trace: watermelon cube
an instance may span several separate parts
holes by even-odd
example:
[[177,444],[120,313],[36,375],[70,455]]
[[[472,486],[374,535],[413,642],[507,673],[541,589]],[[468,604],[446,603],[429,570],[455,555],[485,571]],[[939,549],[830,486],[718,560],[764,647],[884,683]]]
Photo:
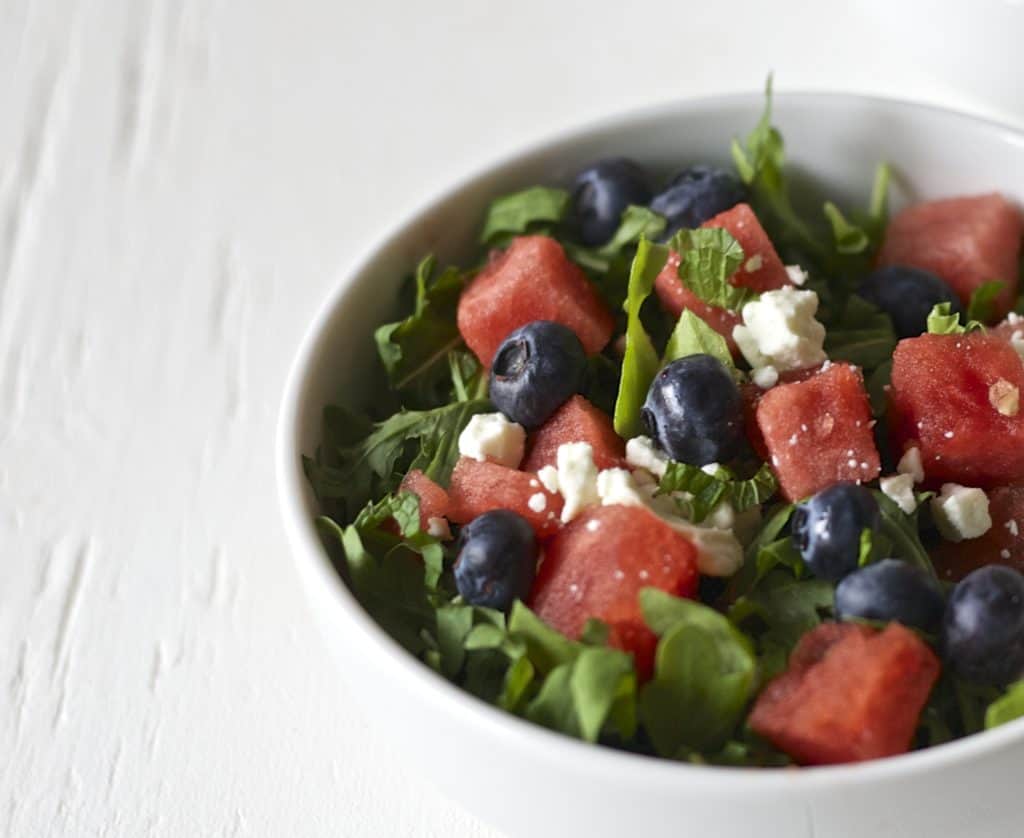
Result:
[[597,618],[608,624],[610,645],[634,653],[639,676],[646,678],[652,674],[657,638],[646,626],[639,604],[638,594],[644,587],[656,587],[681,597],[695,597],[698,583],[697,553],[693,543],[645,508],[614,505],[588,508],[549,540],[528,603],[544,621],[571,638],[579,637],[588,619]]
[[457,313],[458,328],[466,343],[484,365],[489,367],[496,351],[506,336],[519,327],[536,320],[558,321],[576,333],[588,354],[598,353],[610,340],[615,320],[581,269],[569,260],[560,244],[547,236],[524,236],[514,239],[506,251],[495,258],[479,273],[460,297]]
[[561,495],[547,491],[534,474],[513,469],[490,462],[480,462],[472,458],[461,457],[454,468],[448,490],[450,500],[449,519],[460,524],[467,523],[485,512],[497,509],[509,509],[524,517],[539,536],[550,535],[561,527],[560,516],[563,504]]
[[984,282],[995,279],[1004,281],[1006,285],[997,301],[995,313],[997,317],[1005,316],[1017,295],[1020,248],[1024,224],[1020,211],[997,193],[984,195],[922,202],[904,209],[890,221],[878,260],[880,265],[903,264],[930,270],[945,280],[966,305],[974,290]]
[[593,458],[598,470],[624,466],[624,443],[614,430],[611,418],[581,395],[575,395],[563,405],[536,431],[528,439],[526,456],[520,467],[523,471],[535,472],[547,465],[556,466],[558,447],[564,443],[583,442],[590,444],[593,450]]
[[[744,427],[749,443],[757,455],[763,460],[768,460],[770,455],[757,422],[757,410],[762,397],[770,390],[761,388],[753,381],[747,381],[740,385],[740,393],[742,402],[744,419]],[[796,370],[788,370],[780,373],[779,378],[780,383],[791,383],[805,380],[817,374],[821,368],[821,364]]]
[[858,368],[842,363],[830,363],[822,366],[816,375],[801,381],[780,384],[763,394],[756,409],[756,422],[783,494],[790,502],[804,498],[840,481],[867,482],[879,476],[880,460],[872,432],[873,422],[861,372]]
[[418,496],[420,504],[420,522],[421,530],[428,531],[430,518],[446,518],[450,508],[450,499],[447,491],[418,469],[414,469],[405,475],[398,491],[408,491]]
[[880,631],[858,624],[825,623],[804,636],[792,654],[786,671],[768,684],[758,698],[748,720],[751,728],[801,764],[816,765],[856,762],[904,753],[909,749],[922,710],[941,669],[935,654],[915,633],[895,622]]
[[[705,222],[703,228],[724,228],[737,240],[745,254],[745,262],[729,281],[732,285],[750,288],[760,292],[773,290],[792,284],[787,273],[770,240],[749,205],[741,203]],[[732,338],[732,329],[742,321],[739,314],[720,307],[708,305],[686,288],[678,275],[679,255],[673,253],[656,279],[655,290],[662,304],[675,318],[684,310],[691,311],[724,336],[735,354],[736,348]]]
[[984,488],[1024,481],[1024,413],[1020,409],[1020,395],[1024,390],[1024,364],[1012,347],[997,336],[977,332],[963,335],[926,335],[901,341],[895,349],[890,397],[890,431],[895,452],[915,445],[920,448],[928,486],[951,482]]
[[993,526],[985,534],[966,543],[954,543],[943,541],[936,546],[931,555],[937,572],[941,578],[956,582],[974,570],[990,564],[1006,565],[1024,573],[1024,486],[997,487],[988,493],[989,511]]

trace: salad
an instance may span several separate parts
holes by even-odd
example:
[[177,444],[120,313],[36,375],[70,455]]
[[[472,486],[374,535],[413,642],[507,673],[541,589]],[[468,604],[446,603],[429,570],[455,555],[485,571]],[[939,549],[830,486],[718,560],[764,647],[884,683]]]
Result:
[[629,158],[607,158],[583,167],[569,188],[540,184],[495,199],[481,222],[479,262],[442,268],[427,254],[404,289],[403,318],[375,330],[382,386],[364,412],[342,404],[325,407],[322,445],[303,462],[322,509],[317,528],[339,571],[361,604],[410,654],[480,699],[552,730],[610,747],[694,763],[737,766],[817,765],[862,761],[940,744],[1024,716],[1024,316],[1018,285],[1024,220],[1019,209],[997,193],[916,203],[888,218],[888,166],[878,166],[867,208],[799,210],[787,187],[782,135],[772,123],[770,84],[764,113],[745,141],[732,140],[730,170],[697,162],[662,184]]

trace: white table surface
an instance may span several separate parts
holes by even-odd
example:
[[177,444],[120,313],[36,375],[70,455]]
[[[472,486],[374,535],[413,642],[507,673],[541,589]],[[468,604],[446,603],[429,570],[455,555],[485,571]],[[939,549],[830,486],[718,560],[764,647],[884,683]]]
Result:
[[873,19],[880,4],[636,2],[305,2],[224,0],[1,0],[0,13],[0,594],[0,833],[13,836],[489,836],[495,834],[411,775],[374,720],[357,717],[306,611],[278,521],[271,448],[276,408],[290,354],[319,302],[353,256],[395,216],[468,169],[549,131],[630,106],[694,94],[757,88],[772,67],[779,87],[867,90],[996,111],[1007,102],[980,99]]

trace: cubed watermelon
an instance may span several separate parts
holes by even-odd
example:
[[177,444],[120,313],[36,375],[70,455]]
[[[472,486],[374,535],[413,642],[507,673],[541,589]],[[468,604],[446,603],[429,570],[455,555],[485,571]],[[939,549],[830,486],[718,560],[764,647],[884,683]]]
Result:
[[931,201],[913,205],[898,213],[889,224],[878,260],[880,265],[904,264],[929,270],[943,278],[966,304],[974,290],[986,281],[996,279],[1004,281],[1006,285],[997,301],[995,313],[998,318],[1004,316],[1016,298],[1021,240],[1024,224],[1020,211],[999,194],[993,194]]
[[490,462],[480,462],[472,458],[463,457],[458,461],[452,474],[448,492],[450,500],[449,519],[457,523],[465,524],[484,512],[502,508],[512,510],[525,518],[539,536],[550,535],[561,527],[560,516],[563,504],[562,495],[547,491],[534,474],[513,469]]
[[408,491],[418,496],[420,504],[420,515],[421,529],[425,531],[429,530],[429,518],[444,518],[448,516],[450,507],[450,499],[446,490],[418,469],[414,469],[406,474],[402,481],[399,491]]
[[[739,243],[746,257],[743,265],[730,279],[731,284],[762,292],[777,289],[792,283],[774,247],[757,218],[748,204],[740,203],[705,222],[701,227],[726,229]],[[678,275],[679,255],[673,253],[656,279],[655,290],[662,304],[675,318],[685,309],[693,312],[726,338],[734,354],[736,349],[732,336],[732,329],[742,321],[739,314],[720,307],[708,305],[686,288]]]
[[992,520],[992,527],[988,532],[978,538],[958,543],[943,541],[933,550],[932,558],[940,577],[956,582],[974,570],[989,564],[1007,565],[1024,573],[1024,486],[997,487],[989,493],[989,513]]
[[569,637],[578,638],[589,618],[597,618],[609,624],[609,643],[634,654],[640,677],[649,677],[652,671],[657,639],[644,622],[638,599],[639,591],[645,587],[656,587],[681,597],[695,597],[698,581],[697,552],[691,542],[645,508],[615,505],[588,508],[547,542],[540,568],[530,596],[530,605],[543,620]]
[[[740,389],[744,418],[744,427],[749,443],[757,455],[763,460],[767,460],[770,456],[759,426],[757,422],[757,409],[762,398],[769,390],[761,388],[753,380],[742,383]],[[817,374],[821,370],[821,365],[782,372],[779,376],[780,383],[791,383],[805,380]]]
[[963,335],[926,335],[900,341],[894,353],[890,403],[890,427],[894,451],[902,451],[914,444],[920,448],[928,485],[935,487],[947,481],[985,488],[1024,481],[1024,414],[1020,409],[1020,395],[1024,388],[1024,364],[1011,346],[997,336],[977,332]]
[[915,633],[895,622],[880,631],[862,625],[825,623],[803,637],[790,658],[788,669],[768,684],[758,698],[748,720],[751,728],[799,763],[813,765],[855,762],[904,753],[909,749],[921,713],[940,671],[939,659]]
[[565,325],[576,333],[588,354],[599,352],[610,340],[614,327],[614,319],[581,269],[569,260],[560,244],[547,236],[524,236],[514,239],[506,251],[495,258],[481,271],[462,294],[457,310],[457,324],[463,339],[484,365],[488,367],[503,339],[518,327],[537,320],[555,321]]
[[520,468],[524,471],[536,472],[546,465],[556,466],[558,447],[564,443],[583,442],[590,444],[593,450],[593,459],[599,469],[604,469],[624,466],[624,443],[614,430],[611,418],[579,394],[571,398],[536,431],[528,439],[526,456]]
[[805,380],[780,384],[762,395],[756,411],[757,424],[784,496],[792,501],[804,498],[839,481],[868,482],[879,475],[880,459],[872,433],[873,421],[860,369],[844,363],[831,363],[823,366],[817,374]]

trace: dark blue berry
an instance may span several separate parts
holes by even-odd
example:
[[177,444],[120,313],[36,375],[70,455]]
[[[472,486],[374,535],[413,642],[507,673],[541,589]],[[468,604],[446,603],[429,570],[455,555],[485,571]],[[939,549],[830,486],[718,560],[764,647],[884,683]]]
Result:
[[534,321],[519,328],[507,336],[496,352],[491,370],[489,395],[493,404],[510,419],[528,428],[536,428],[542,424],[581,387],[586,374],[587,358],[579,339],[571,329],[559,323],[548,321]]
[[572,220],[580,241],[587,246],[601,245],[607,242],[618,228],[623,211],[630,205],[645,206],[651,198],[651,192],[644,172],[638,164],[626,158],[612,158],[594,162],[579,172],[574,181],[572,195]]
[[853,483],[841,482],[821,491],[795,508],[791,523],[793,541],[807,567],[816,577],[835,582],[858,568],[861,536],[864,530],[877,531],[880,519],[878,504],[868,489]]
[[952,313],[963,314],[963,309],[958,297],[947,283],[935,274],[922,269],[899,265],[890,265],[876,270],[862,280],[857,293],[889,315],[899,338],[915,337],[927,331],[927,317],[935,305],[944,302],[949,303]]
[[507,509],[499,509],[482,514],[463,527],[459,539],[459,550],[454,566],[454,576],[458,592],[467,603],[506,611],[516,599],[525,600],[534,579],[538,554],[536,538],[532,528],[523,517]]
[[947,663],[963,678],[981,684],[1003,685],[1021,678],[1024,673],[1024,576],[1012,568],[996,565],[989,565],[972,572],[953,589],[946,611],[943,629],[943,646]]
[[923,569],[896,559],[886,559],[854,571],[840,581],[835,592],[836,617],[843,620],[857,618],[886,622],[895,621],[907,626],[937,635],[942,622],[945,604],[943,592],[937,580]]
[[669,364],[658,373],[651,385],[641,412],[641,422],[646,431],[670,458],[679,462],[700,465],[732,459],[738,452],[742,435],[742,404],[738,388],[729,372],[719,360],[709,355],[699,354],[685,357]]
[[705,221],[745,200],[747,191],[737,177],[730,172],[705,165],[695,165],[684,170],[675,176],[664,190],[654,197],[650,204],[651,209],[667,218],[666,236],[682,228],[696,228]]

